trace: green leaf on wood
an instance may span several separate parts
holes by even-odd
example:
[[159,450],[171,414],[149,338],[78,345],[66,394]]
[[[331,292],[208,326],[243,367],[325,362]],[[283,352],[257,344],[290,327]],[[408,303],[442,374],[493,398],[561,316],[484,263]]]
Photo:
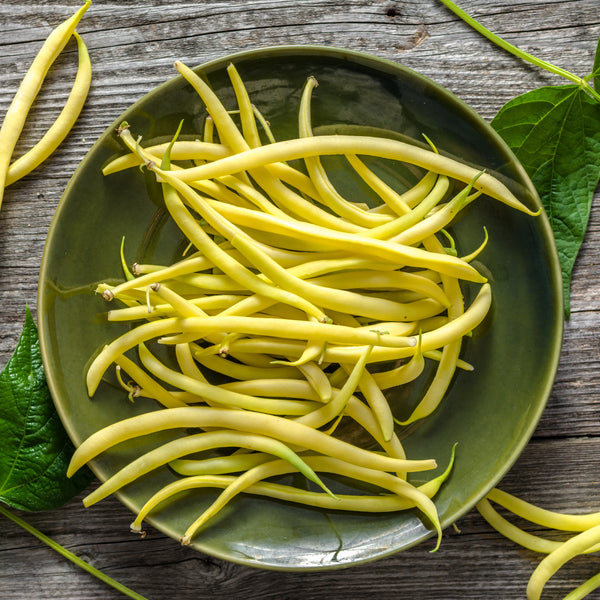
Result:
[[26,510],[43,510],[57,508],[77,494],[89,484],[93,477],[91,471],[84,469],[71,479],[66,478],[66,470],[74,449],[63,427],[52,401],[44,373],[36,327],[31,312],[27,309],[24,327],[18,344],[13,355],[0,375],[0,500],[15,508]]
[[566,315],[570,313],[569,291],[572,270],[587,228],[593,195],[600,177],[600,105],[576,84],[540,88],[517,97],[507,103],[492,121],[492,125],[508,144],[522,164],[539,194],[550,221],[557,247],[562,269]]

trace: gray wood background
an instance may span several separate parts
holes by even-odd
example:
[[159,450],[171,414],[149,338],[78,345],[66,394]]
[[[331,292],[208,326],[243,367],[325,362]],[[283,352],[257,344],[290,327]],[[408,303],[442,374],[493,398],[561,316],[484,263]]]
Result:
[[[78,28],[89,47],[94,67],[93,87],[80,120],[67,141],[45,165],[7,190],[0,216],[0,368],[8,361],[20,333],[26,304],[35,309],[39,265],[48,226],[69,177],[99,134],[128,106],[158,84],[172,77],[175,58],[194,65],[238,50],[282,44],[316,44],[343,47],[375,54],[409,66],[447,87],[489,121],[510,98],[538,86],[560,84],[560,80],[502,52],[467,27],[436,0],[258,0],[170,1],[96,0]],[[419,547],[373,564],[340,571],[301,574],[262,571],[238,566],[196,553],[156,532],[144,543],[127,532],[131,514],[115,500],[108,499],[86,511],[78,497],[59,510],[25,515],[31,523],[82,557],[151,600],[249,599],[327,599],[398,598],[455,600],[523,599],[528,578],[542,556],[520,549],[491,530],[474,511],[447,531],[441,550],[434,555]],[[599,511],[600,431],[599,317],[600,305],[600,209],[596,198],[586,239],[573,276],[571,318],[565,329],[563,355],[551,399],[532,441],[501,487],[549,508],[574,512]],[[529,52],[583,76],[590,71],[600,31],[600,2],[596,0],[462,0],[462,7],[500,35]],[[0,598],[8,600],[43,599],[115,599],[122,596],[66,561],[8,521],[0,517]],[[48,32],[78,5],[72,2],[0,0],[0,116],[5,111],[23,75]],[[75,68],[75,52],[71,45],[53,70],[25,132],[22,147],[28,147],[49,126],[68,94]],[[600,556],[571,563],[547,585],[544,599],[558,599],[600,569]]]

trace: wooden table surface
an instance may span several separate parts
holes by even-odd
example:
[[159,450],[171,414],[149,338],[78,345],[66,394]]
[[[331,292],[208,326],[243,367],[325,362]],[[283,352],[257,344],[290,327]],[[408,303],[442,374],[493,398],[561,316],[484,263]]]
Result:
[[[67,181],[94,141],[125,108],[160,83],[174,76],[173,60],[196,64],[243,49],[286,44],[314,44],[342,47],[379,55],[414,69],[447,87],[489,121],[510,98],[536,87],[564,82],[497,49],[450,13],[438,0],[295,0],[230,0],[170,1],[95,0],[78,29],[88,45],[94,68],[93,84],[85,109],[69,138],[45,165],[7,190],[0,215],[0,367],[9,359],[20,333],[26,304],[35,309],[39,266],[47,230]],[[305,573],[270,572],[234,565],[190,550],[155,531],[144,543],[128,532],[130,513],[113,498],[84,510],[79,496],[59,510],[23,515],[35,526],[99,568],[151,600],[248,599],[322,599],[401,598],[451,600],[523,599],[528,578],[542,556],[519,548],[492,530],[474,510],[446,531],[441,551],[430,555],[427,544],[368,565],[337,571]],[[592,211],[589,229],[573,275],[571,319],[566,323],[562,358],[550,401],[531,442],[503,483],[502,488],[549,508],[575,512],[599,511],[600,429],[599,317],[600,305],[600,210],[596,201]],[[496,32],[525,50],[582,76],[590,72],[600,31],[599,0],[462,0],[462,7]],[[120,594],[67,562],[4,518],[0,518],[0,598],[8,600],[43,599],[82,600],[120,598]],[[0,115],[5,111],[23,74],[50,30],[77,6],[70,2],[3,0],[0,5]],[[53,70],[19,147],[26,148],[49,126],[69,91],[75,68],[75,49],[70,45]],[[558,599],[600,569],[600,556],[571,563],[547,585],[544,599]]]

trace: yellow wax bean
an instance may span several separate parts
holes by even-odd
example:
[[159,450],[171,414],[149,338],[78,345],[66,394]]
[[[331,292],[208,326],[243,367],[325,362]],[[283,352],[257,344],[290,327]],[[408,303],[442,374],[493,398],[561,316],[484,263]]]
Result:
[[244,139],[248,147],[257,147],[261,145],[260,138],[253,108],[246,89],[238,72],[232,62],[227,66],[227,73],[232,84],[240,112],[240,117]]
[[[194,140],[177,140],[171,150],[171,159],[176,160],[214,160],[231,155],[231,150],[223,145]],[[312,198],[318,198],[318,193],[309,178],[303,173],[283,163],[274,163],[267,166],[268,170],[276,177],[296,188],[304,194]],[[144,162],[137,153],[132,152],[112,160],[101,172],[107,175],[138,166]],[[243,181],[234,177],[223,177],[218,180],[226,184],[241,193],[248,192],[256,199],[259,192]],[[146,146],[144,150],[155,157],[158,163],[162,158],[169,144],[163,143],[155,145]],[[278,210],[275,205],[270,205],[269,210]],[[201,182],[194,182],[195,186]]]
[[196,360],[203,366],[213,371],[238,380],[251,380],[267,378],[300,378],[301,374],[296,367],[288,366],[269,366],[269,367],[249,365],[229,360],[223,356],[203,354],[199,351],[195,351],[194,354]]
[[[390,220],[388,216],[375,213],[370,213],[362,209],[339,194],[331,182],[318,156],[311,156],[304,159],[308,174],[319,194],[319,200],[340,216],[363,227],[372,227]],[[317,84],[315,77],[309,77],[306,82],[300,102],[299,115],[299,138],[313,137],[311,123],[311,111],[310,104],[312,91]]]
[[[235,382],[221,385],[222,387],[243,393],[271,396],[281,396],[281,388],[285,385],[286,397],[299,398],[316,401],[322,401],[306,381],[286,379],[288,380],[275,380],[276,386],[271,385],[271,380],[258,380]],[[389,440],[385,440],[382,435],[381,430],[371,410],[356,397],[351,395],[345,408],[345,414],[352,419],[370,434],[389,456],[406,460],[406,454],[397,436],[393,433]],[[333,389],[333,395],[338,394],[340,389]]]
[[411,208],[421,202],[429,193],[437,181],[437,174],[430,172],[423,176],[421,180],[406,192],[399,194],[378,177],[356,156],[352,154],[347,154],[346,157],[349,162],[356,171],[372,190],[376,192],[385,204],[395,213],[399,216],[409,213]]
[[255,115],[257,121],[258,121],[270,142],[275,142],[275,138],[271,130],[269,122],[265,118],[255,105],[252,105],[252,109]]
[[[414,503],[404,497],[395,494],[383,495],[361,495],[339,494],[334,498],[322,493],[270,482],[261,481],[244,488],[244,492],[248,494],[264,496],[276,499],[325,509],[376,513],[383,512],[392,512],[414,508]],[[186,487],[195,488],[209,487],[214,488],[226,488],[232,484],[236,478],[229,475],[207,475],[199,474],[194,476],[194,481],[185,481]]]
[[165,301],[169,303],[180,317],[208,317],[209,315],[203,310],[191,302],[182,297],[164,284],[158,283],[152,283],[149,287],[152,291]]
[[587,580],[577,588],[571,591],[563,600],[581,600],[589,595],[593,591],[599,587],[600,587],[600,572]]
[[323,406],[316,409],[302,416],[295,418],[295,421],[316,428],[321,427],[341,414],[352,396],[356,388],[364,370],[369,355],[371,351],[371,347],[369,347],[355,364],[352,369],[347,380],[337,394],[332,397],[330,401]]
[[[194,88],[205,104],[208,112],[219,134],[219,138],[227,145],[231,147],[233,151],[238,152],[248,149],[248,144],[219,99],[205,82],[193,71],[180,61],[176,61],[174,65],[176,69],[188,82]],[[237,171],[243,171],[246,169],[240,169]]]
[[[323,253],[323,257],[305,257],[302,261],[292,265],[281,265],[286,267],[291,274],[302,279],[314,278],[325,275],[357,269],[361,269],[377,271],[392,271],[396,269],[396,266],[388,263],[383,263],[370,258],[349,256],[345,253]],[[281,264],[281,261],[276,261]]]
[[304,195],[314,200],[319,199],[319,194],[310,178],[304,173],[286,163],[281,162],[279,163],[272,163],[265,166],[269,172],[275,177],[295,188]]
[[380,389],[387,389],[405,384],[415,380],[420,376],[423,371],[425,364],[423,352],[419,351],[420,342],[417,347],[418,349],[408,362],[391,370],[373,373],[372,376],[375,382]]
[[535,569],[529,580],[527,588],[527,600],[539,600],[541,596],[543,589],[548,580],[568,561],[598,545],[600,542],[600,525],[597,525],[576,535],[565,542],[558,548],[546,556]]
[[120,356],[115,359],[115,363],[131,377],[135,380],[136,384],[161,403],[164,407],[169,408],[180,406],[186,406],[186,403],[179,400],[168,391],[156,382],[135,363],[130,359],[124,356]]
[[[245,197],[236,192],[234,189],[229,189],[233,186],[226,186],[223,181],[227,179],[237,182],[241,180],[234,176],[228,176],[217,180],[192,182],[191,187],[211,197],[220,201],[230,203],[237,206],[241,206],[250,209],[254,208],[254,204]],[[180,168],[175,165],[171,165],[171,169],[175,169]]]
[[484,250],[487,245],[489,238],[487,228],[484,227],[484,239],[480,246],[468,255],[465,255],[461,258],[467,262],[471,262]]
[[[488,499],[489,496],[480,501],[476,506],[477,509],[485,520],[497,531],[507,538],[525,548],[541,553],[549,554],[560,548],[565,542],[547,539],[527,532],[516,526],[503,517],[493,508]],[[585,550],[585,553],[591,553],[600,550],[600,546],[597,544]]]
[[182,373],[188,377],[192,378],[205,383],[208,383],[206,377],[198,367],[198,363],[194,359],[190,344],[180,344],[175,347],[177,361]]
[[[247,487],[245,493],[264,495],[275,498],[322,508],[370,512],[388,512],[412,508],[415,504],[408,499],[395,494],[374,496],[337,494],[335,499],[321,493],[265,481]],[[232,476],[214,477],[220,467],[223,472],[231,472],[240,464],[240,470],[245,470],[245,465],[251,466],[274,460],[268,455],[247,454],[224,457],[220,459],[190,460],[180,459],[170,463],[171,468],[182,475],[192,476],[205,475],[206,487],[226,487],[235,480]],[[452,470],[454,456],[441,475],[417,487],[418,490],[430,498],[434,497]],[[306,461],[322,466],[326,464],[327,457],[313,457],[307,456]],[[282,461],[276,461],[284,468],[292,469]],[[201,487],[199,478],[196,482],[196,487]],[[207,469],[211,469],[212,476],[207,474]],[[232,470],[226,465],[232,463]],[[219,463],[224,463],[221,468]]]
[[411,246],[411,243],[397,241],[397,236],[416,226],[419,222],[443,200],[449,188],[449,179],[444,176],[440,176],[431,190],[423,200],[414,208],[409,212],[398,217],[392,221],[374,228],[363,234],[367,237],[389,240],[398,243],[404,243]]
[[509,510],[516,515],[530,522],[549,528],[567,531],[578,532],[600,525],[600,512],[596,512],[588,514],[567,514],[546,510],[527,502],[497,488],[495,488],[488,493],[487,498],[492,501]]
[[73,33],[78,45],[79,60],[77,73],[72,90],[60,114],[53,124],[38,142],[28,151],[10,164],[7,174],[5,185],[8,186],[26,175],[38,166],[52,154],[64,139],[75,123],[80,114],[88,94],[92,77],[92,69],[89,55],[86,45],[77,33]]
[[332,396],[332,388],[327,376],[319,366],[311,360],[298,366],[299,371],[303,374],[310,385],[317,393],[320,399],[324,402],[328,402]]
[[341,458],[357,465],[384,471],[404,471],[411,472],[429,470],[436,467],[436,461],[431,459],[415,460],[404,460],[388,457],[366,450],[332,437],[312,428],[285,418],[242,410],[194,406],[159,410],[129,418],[109,425],[91,435],[75,450],[68,471],[69,476],[95,457],[109,448],[123,441],[159,431],[177,428],[199,427],[203,428],[216,427],[248,432],[275,438],[285,443],[297,445],[326,455]]
[[[439,405],[450,384],[456,369],[462,343],[462,336],[457,336],[444,346],[439,364],[433,379],[417,406],[406,421],[398,421],[402,425],[406,425],[430,415]],[[458,320],[464,313],[464,306],[462,292],[456,279],[442,275],[442,284],[451,302],[448,312],[448,316],[452,321]],[[425,247],[434,252],[443,252],[443,248],[437,239],[433,236],[424,241]],[[446,327],[444,324],[441,328]]]
[[[407,143],[396,140],[376,137],[348,135],[324,135],[283,141],[240,152],[208,164],[177,171],[176,176],[183,181],[191,181],[214,178],[244,170],[249,170],[275,162],[289,161],[318,155],[350,154],[376,156],[392,160],[408,162],[424,169],[459,180],[467,184],[473,180],[480,172],[472,167],[453,159]],[[532,211],[522,204],[506,186],[490,174],[484,173],[477,179],[474,187],[491,197],[529,215],[537,216],[540,211]]]
[[[173,146],[171,150],[171,159],[176,160],[207,159],[213,160],[225,157],[231,155],[231,150],[224,145],[195,141],[178,140]],[[143,164],[143,160],[136,152],[132,152],[114,159],[101,169],[104,175],[108,175]],[[148,146],[144,149],[149,153],[161,159],[170,143],[166,142],[160,144]]]
[[[406,454],[401,442],[394,431],[389,440],[384,439],[381,428],[371,409],[355,396],[352,396],[348,402],[345,409],[345,415],[352,419],[370,434],[388,456],[402,459],[406,459]],[[406,471],[400,470],[395,470],[396,475],[406,480],[407,476]]]
[[22,130],[31,107],[51,66],[67,43],[83,15],[90,6],[89,0],[68,19],[56,27],[48,36],[25,75],[5,115],[0,128],[0,205],[1,205],[9,168],[10,161],[15,147]]
[[[491,288],[489,284],[484,284],[481,288],[475,299],[463,314],[434,331],[422,333],[422,349],[423,353],[441,348],[457,338],[461,338],[477,327],[486,316],[491,304]],[[232,344],[232,350],[247,352],[259,351],[267,354],[287,356],[299,356],[304,348],[302,344],[293,339],[270,339],[261,337],[248,340],[238,340]],[[323,358],[326,362],[337,363],[352,363],[356,361],[364,350],[366,346],[347,346],[328,344],[323,354]],[[369,362],[395,360],[412,356],[416,351],[415,346],[400,348],[385,347],[382,343],[379,347],[375,344]],[[383,342],[387,336],[381,335],[380,338]]]
[[222,387],[211,384],[186,375],[168,367],[155,358],[144,345],[140,345],[139,350],[140,359],[144,367],[157,377],[175,387],[201,397],[211,404],[254,411],[268,414],[283,415],[303,415],[315,408],[312,404],[299,401],[258,397],[227,390]]
[[[254,206],[266,213],[285,218],[287,218],[287,214],[278,207],[268,198],[253,186],[251,184],[231,176],[224,176],[218,180],[230,188],[235,191],[238,195],[247,200]],[[207,182],[205,180],[198,182],[193,182],[190,187],[202,190],[204,186]],[[224,198],[216,196],[219,201]]]
[[276,299],[258,295],[252,295],[240,300],[239,302],[226,308],[219,313],[219,316],[247,316],[261,311],[277,303]]
[[[429,359],[434,360],[439,362],[441,358],[442,353],[438,350],[430,350],[423,353],[424,357]],[[473,365],[461,359],[459,359],[456,366],[462,370],[467,371],[473,371],[474,369]]]
[[[240,296],[221,294],[210,295],[191,299],[190,302],[196,306],[206,311],[227,309],[241,300],[246,296]],[[111,310],[106,314],[109,321],[124,321],[144,319],[148,318],[148,314],[147,307],[138,305],[124,308]],[[175,311],[170,304],[158,304],[153,307],[152,315],[156,316],[171,317],[175,316]]]
[[[301,277],[302,268],[304,264],[318,263],[321,261],[331,262],[343,259],[347,259],[347,254],[343,252],[328,251],[322,252],[308,252],[305,250],[299,251],[287,250],[283,248],[272,246],[259,241],[255,238],[254,242],[258,246],[267,254],[283,267],[292,270],[299,269],[301,273],[295,273]],[[372,265],[376,261],[370,261]],[[385,265],[379,268],[386,268]]]
[[[411,336],[402,336],[382,334],[376,330],[369,330],[357,329],[339,325],[308,321],[272,318],[225,316],[216,315],[207,319],[203,318],[192,317],[180,320],[181,327],[184,333],[196,334],[202,337],[212,333],[224,331],[254,335],[273,335],[278,336],[280,332],[285,332],[286,338],[300,340],[318,340],[334,344],[357,344],[410,349],[416,344],[416,339]],[[432,339],[441,338],[443,333],[450,335],[453,330],[459,331],[461,322],[452,321],[435,332],[429,332],[423,336],[429,335]],[[410,350],[406,355],[413,354]]]
[[238,447],[264,452],[288,461],[295,469],[301,472],[309,479],[321,485],[320,481],[312,469],[294,452],[283,443],[265,436],[229,430],[216,430],[177,438],[150,451],[133,460],[105,481],[97,488],[83,499],[84,506],[90,506],[101,500],[142,476],[178,458],[198,452],[219,448]]
[[525,548],[542,553],[550,553],[561,546],[562,542],[551,540],[535,535],[531,534],[512,524],[493,509],[488,500],[484,498],[476,505],[477,510],[488,523],[491,526],[505,537]]
[[311,279],[311,283],[323,286],[339,289],[351,288],[362,289],[407,289],[434,300],[446,309],[450,306],[450,300],[442,288],[430,280],[417,274],[401,271],[372,271],[359,270],[346,273],[336,273]]
[[252,453],[234,454],[204,459],[176,459],[169,462],[169,467],[179,474],[185,476],[208,475],[214,475],[228,473],[241,472],[258,465],[273,460],[273,455],[262,453],[264,452],[254,452]]
[[[306,343],[304,349],[300,355],[296,360],[291,360],[286,357],[286,360],[274,360],[272,364],[285,364],[298,367],[309,362],[316,361],[320,366],[322,363],[322,357],[325,346],[328,342],[321,340],[315,340],[309,339]],[[311,317],[309,320],[314,321]]]
[[205,142],[213,142],[214,138],[214,122],[211,116],[209,115],[205,118],[204,133],[203,138]]
[[148,273],[122,283],[113,287],[104,295],[105,299],[110,300],[124,292],[141,287],[143,288],[151,284],[182,275],[213,268],[214,264],[205,257],[201,256],[185,259],[169,267]]
[[[293,398],[311,400],[322,403],[326,402],[306,379],[300,379],[279,377],[275,376],[271,377],[266,376],[261,378],[247,379],[243,379],[219,384],[220,388],[254,396],[279,397]],[[287,367],[275,367],[274,370],[284,369]]]
[[[204,230],[197,224],[194,218],[181,201],[175,189],[163,183],[164,198],[167,209],[181,230],[185,233],[187,238],[217,266],[226,274],[246,288],[259,294],[271,297],[277,300],[295,305],[319,319],[325,319],[324,314],[315,306],[294,294],[278,288],[265,282],[217,246]],[[129,132],[124,130],[121,137],[128,145],[135,148],[135,143]],[[161,170],[164,175],[163,180],[172,181],[170,172]],[[194,192],[188,186],[184,186],[187,193]]]
[[181,319],[174,317],[142,324],[135,328],[125,333],[104,347],[94,359],[91,364],[86,375],[86,381],[89,395],[92,396],[97,388],[102,376],[106,370],[119,356],[123,355],[126,351],[138,346],[140,344],[158,336],[175,333],[181,331]]
[[354,255],[365,256],[400,265],[435,270],[458,278],[476,282],[485,282],[485,278],[467,263],[455,257],[427,252],[421,249],[410,246],[390,244],[384,241],[335,231],[305,222],[288,219],[279,219],[273,216],[209,200],[209,204],[217,210],[232,223],[255,229],[288,236],[301,240],[305,243],[315,241],[334,249],[346,251]]
[[[279,180],[271,175],[263,163],[250,169],[243,167],[221,175],[228,175],[240,172],[249,172],[261,188],[265,190],[270,197],[283,205],[286,209],[309,218],[314,222],[342,231],[359,231],[359,227],[345,221],[321,209],[287,187]],[[212,117],[221,139],[237,153],[251,150],[243,136],[237,128],[230,115],[210,88],[200,77],[180,61],[175,61],[175,67],[197,92],[205,104],[208,112]],[[212,179],[200,177],[193,180]]]
[[237,234],[231,240],[232,245],[237,248],[246,256],[273,282],[282,288],[294,293],[325,309],[345,311],[375,319],[411,321],[421,319],[424,315],[431,316],[431,309],[435,315],[443,308],[436,303],[419,304],[415,306],[367,296],[339,289],[334,289],[323,287],[297,277],[260,253],[249,238],[242,234]]
[[436,233],[445,227],[455,218],[457,214],[477,198],[481,194],[478,192],[468,195],[466,189],[442,206],[430,216],[399,233],[389,238],[391,242],[409,245],[419,243],[424,239]]
[[[319,456],[311,460],[318,470],[332,471],[339,474],[377,485],[411,501],[431,521],[438,535],[437,543],[434,552],[438,548],[441,541],[441,529],[435,506],[429,498],[415,487],[399,477],[350,464],[343,460],[328,460],[324,463],[319,463]],[[282,467],[272,461],[255,467],[237,478],[234,483],[221,494],[217,499],[186,531],[182,539],[182,544],[189,544],[197,529],[216,513],[236,494],[242,491],[253,483],[274,475],[280,474]],[[185,483],[179,486],[175,485],[175,489],[185,489]],[[148,507],[143,507],[141,512],[148,513]],[[140,514],[135,522],[139,527],[140,519]]]
[[[391,440],[394,429],[394,420],[389,403],[372,375],[367,369],[364,369],[358,383],[359,389],[363,395],[371,409],[381,429],[383,438],[387,441]],[[349,373],[349,366],[342,363],[342,368]]]

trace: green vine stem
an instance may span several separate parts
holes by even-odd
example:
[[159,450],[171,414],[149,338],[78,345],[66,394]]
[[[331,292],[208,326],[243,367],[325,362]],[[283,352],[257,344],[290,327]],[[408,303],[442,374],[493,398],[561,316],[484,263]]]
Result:
[[450,0],[441,0],[439,1],[465,22],[493,43],[510,53],[530,63],[547,71],[565,78],[575,83],[588,93],[595,99],[600,102],[600,95],[589,83],[590,76],[582,78],[566,70],[538,58],[524,51],[504,40],[486,28],[456,5]]
[[122,593],[127,596],[135,600],[146,600],[146,598],[109,577],[101,571],[95,568],[32,526],[8,510],[0,503],[0,513],[27,531],[46,544],[51,548],[81,568]]

